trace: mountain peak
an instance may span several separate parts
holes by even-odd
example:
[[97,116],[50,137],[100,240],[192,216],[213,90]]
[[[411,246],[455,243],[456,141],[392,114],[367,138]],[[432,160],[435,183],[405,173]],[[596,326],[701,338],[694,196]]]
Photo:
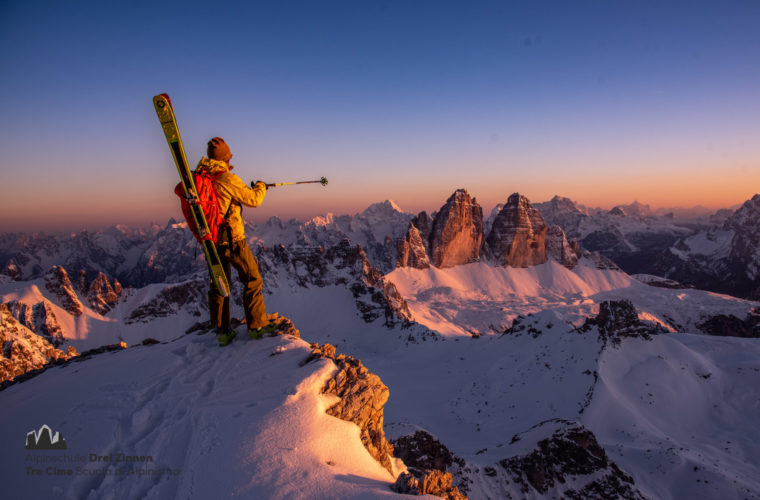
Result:
[[518,193],[513,193],[495,219],[490,233],[486,241],[491,253],[499,264],[507,266],[525,267],[542,263],[546,261],[546,238],[547,226],[539,211],[531,205],[528,198]]
[[374,215],[388,215],[398,213],[404,213],[402,209],[397,205],[395,201],[389,199],[382,202],[375,203],[371,205],[360,214],[365,216]]
[[752,198],[744,202],[726,221],[724,225],[725,228],[737,230],[749,227],[754,224],[760,217],[760,194],[755,194]]
[[457,189],[435,216],[432,223],[429,242],[433,265],[440,267],[449,267],[479,261],[481,247],[483,239],[483,222],[482,209],[475,199],[470,197],[465,189]]

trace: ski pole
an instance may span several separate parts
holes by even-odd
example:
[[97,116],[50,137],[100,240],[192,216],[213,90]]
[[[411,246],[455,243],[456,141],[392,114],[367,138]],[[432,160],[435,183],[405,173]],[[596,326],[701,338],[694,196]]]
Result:
[[[325,186],[328,184],[328,180],[322,176],[320,180],[306,181],[289,182],[277,183],[265,183],[268,188],[273,187],[291,185],[302,184],[315,183],[319,183],[323,185],[321,186]],[[254,187],[257,182],[251,182],[251,187]]]

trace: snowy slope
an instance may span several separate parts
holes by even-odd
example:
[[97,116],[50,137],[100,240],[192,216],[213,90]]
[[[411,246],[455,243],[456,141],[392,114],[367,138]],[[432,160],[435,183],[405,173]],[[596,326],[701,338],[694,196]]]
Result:
[[[3,420],[0,432],[6,450],[0,457],[5,490],[29,499],[65,498],[86,499],[121,498],[132,499],[199,498],[379,498],[392,495],[389,486],[393,479],[368,453],[360,441],[358,427],[323,413],[336,399],[320,394],[320,389],[336,368],[332,362],[324,359],[298,367],[310,351],[306,342],[290,337],[267,338],[260,341],[237,341],[227,349],[218,349],[212,336],[187,335],[165,344],[138,347],[97,356],[85,362],[53,368],[35,378],[0,392]],[[44,423],[65,437],[68,447],[65,452],[24,450],[24,440],[28,431],[39,429]],[[115,463],[119,454],[132,457],[149,457],[149,461]],[[66,455],[68,462],[42,462]],[[97,457],[113,457],[114,462],[97,461]],[[41,477],[33,475],[36,468],[42,471]]]
[[591,261],[583,258],[572,271],[552,261],[527,268],[498,267],[483,263],[475,263],[448,269],[427,269],[399,268],[388,274],[387,278],[394,283],[407,302],[415,320],[425,326],[442,334],[483,334],[503,332],[517,316],[550,310],[556,312],[562,320],[577,324],[598,312],[598,304],[605,300],[630,299],[641,313],[675,331],[698,331],[697,324],[713,314],[732,314],[742,318],[758,303],[698,290],[674,290],[649,286],[620,271],[596,268]]
[[[17,302],[30,305],[41,303],[47,303],[53,312],[55,320],[61,329],[64,340],[63,346],[73,345],[79,352],[103,345],[124,341],[129,345],[140,343],[144,339],[150,337],[161,341],[173,339],[180,332],[201,319],[199,310],[205,310],[202,304],[185,308],[176,308],[166,311],[167,315],[163,316],[155,314],[144,322],[129,319],[132,313],[142,305],[154,301],[157,296],[174,287],[184,287],[192,288],[194,281],[172,285],[157,284],[138,289],[128,289],[117,305],[106,315],[99,314],[87,306],[83,306],[81,315],[73,315],[63,307],[55,296],[45,289],[43,279],[26,282],[12,282],[0,285],[0,303]],[[201,285],[205,295],[205,279]]]
[[605,350],[599,361],[599,382],[596,386],[593,399],[583,420],[622,468],[635,476],[637,484],[646,484],[652,498],[757,498],[760,494],[760,432],[757,423],[760,413],[760,343],[755,339],[720,338],[697,335],[671,334],[656,337],[650,342],[629,339],[618,349]]
[[[392,394],[385,408],[386,432],[393,438],[424,430],[435,436],[467,465],[450,467],[457,480],[469,485],[469,498],[545,498],[536,492],[527,496],[515,483],[498,482],[486,472],[501,469],[498,462],[530,452],[539,438],[525,437],[515,444],[512,438],[554,418],[583,423],[594,435],[610,456],[648,498],[752,498],[760,495],[760,447],[755,423],[760,416],[760,343],[753,339],[722,338],[685,334],[660,334],[649,339],[625,338],[617,346],[601,339],[595,327],[584,333],[564,321],[559,312],[547,311],[522,319],[525,330],[504,335],[488,335],[476,338],[453,335],[407,344],[379,331],[358,331],[340,344],[359,358],[388,385]],[[328,340],[326,330],[303,328],[302,334],[317,341]]]

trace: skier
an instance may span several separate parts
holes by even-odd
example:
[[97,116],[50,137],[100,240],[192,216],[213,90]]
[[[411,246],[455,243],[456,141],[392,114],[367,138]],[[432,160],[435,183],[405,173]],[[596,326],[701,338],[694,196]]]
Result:
[[[252,187],[247,186],[238,176],[230,172],[233,168],[229,163],[232,155],[229,147],[221,137],[214,137],[207,144],[207,157],[200,159],[199,168],[207,168],[212,175],[219,174],[214,181],[220,211],[225,214],[226,226],[222,230],[218,251],[226,276],[230,278],[230,266],[234,267],[244,287],[243,302],[248,332],[251,339],[257,339],[276,330],[276,324],[268,320],[262,293],[262,282],[257,263],[246,241],[242,216],[242,205],[256,207],[263,202],[267,189],[266,183],[258,182]],[[211,321],[216,330],[218,342],[222,346],[226,345],[237,335],[231,326],[229,298],[220,295],[215,285],[211,283],[208,296]]]

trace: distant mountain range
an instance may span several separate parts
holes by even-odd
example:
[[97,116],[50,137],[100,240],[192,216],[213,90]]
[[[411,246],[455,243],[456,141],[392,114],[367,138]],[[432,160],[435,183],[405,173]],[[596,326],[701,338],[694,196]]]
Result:
[[[760,231],[756,222],[760,213],[760,197],[756,196],[734,211],[726,210],[689,219],[654,213],[646,204],[619,205],[610,210],[590,209],[567,198],[555,197],[547,202],[533,204],[516,192],[485,217],[481,206],[465,189],[458,189],[436,213],[408,214],[390,201],[374,204],[359,214],[337,216],[330,214],[305,221],[283,221],[275,217],[260,226],[249,225],[247,232],[255,252],[265,252],[279,246],[289,249],[330,248],[345,240],[361,246],[372,266],[385,274],[398,267],[449,267],[482,260],[519,268],[553,260],[571,268],[582,254],[595,254],[598,261],[612,262],[630,274],[650,274],[679,282],[684,285],[755,299],[760,294],[757,258],[760,253]],[[77,274],[77,279],[91,280],[103,286],[99,273],[117,280],[121,286],[140,287],[153,283],[179,282],[204,269],[202,258],[185,224],[171,221],[166,225],[133,230],[121,224],[102,231],[64,235],[41,233],[7,233],[0,236],[0,273],[18,281],[40,278],[55,264]]]

